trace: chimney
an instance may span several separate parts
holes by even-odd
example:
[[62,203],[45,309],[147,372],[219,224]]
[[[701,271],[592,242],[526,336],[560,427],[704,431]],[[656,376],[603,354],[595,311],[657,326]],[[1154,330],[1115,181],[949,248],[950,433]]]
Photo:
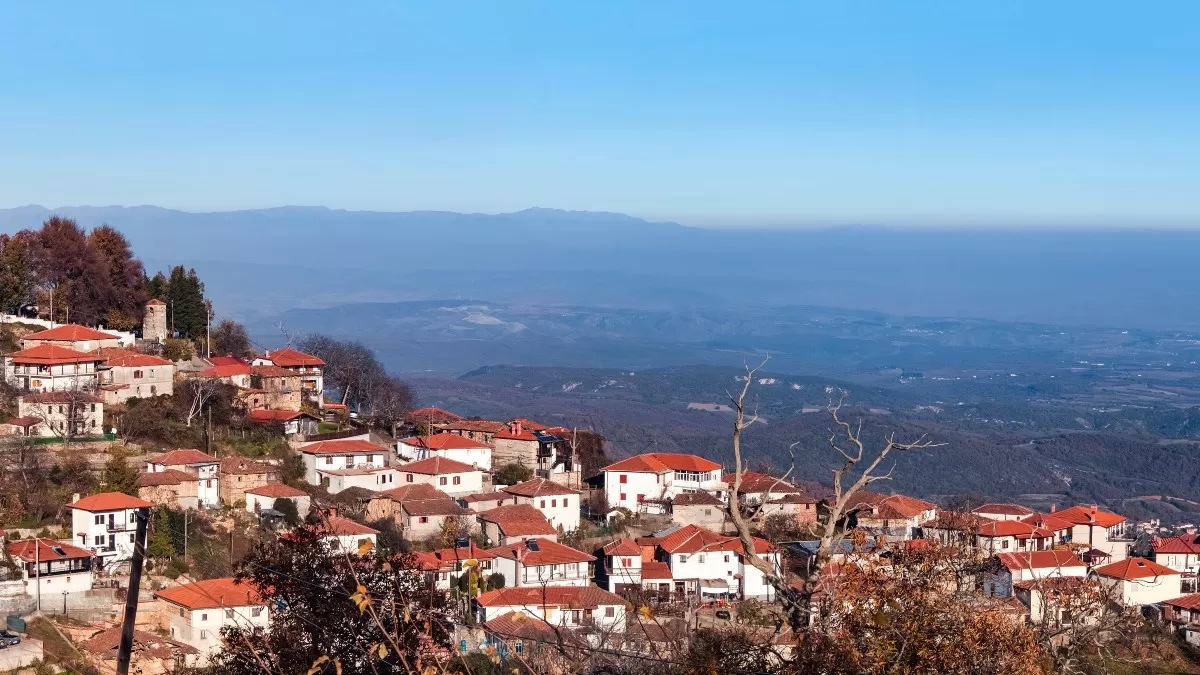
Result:
[[514,421],[514,428],[513,432],[515,435],[519,435],[523,433],[523,427],[522,423],[518,420],[519,421]]
[[1098,505],[1094,503],[1091,506],[1091,510],[1094,512],[1098,510]]
[[79,501],[80,499],[80,494],[78,493],[73,493],[71,503],[75,503]]
[[1056,503],[1052,503],[1050,506],[1050,513],[1055,513],[1056,511],[1056,507],[1057,507]]

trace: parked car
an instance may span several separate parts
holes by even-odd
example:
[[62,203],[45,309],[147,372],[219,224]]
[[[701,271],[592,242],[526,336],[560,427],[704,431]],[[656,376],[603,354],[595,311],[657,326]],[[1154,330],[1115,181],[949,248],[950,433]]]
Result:
[[0,630],[0,645],[6,647],[12,645],[16,645],[21,643],[21,638],[17,635],[7,630]]
[[716,610],[715,615],[717,619],[728,620],[731,618],[731,614],[729,610],[724,609]]

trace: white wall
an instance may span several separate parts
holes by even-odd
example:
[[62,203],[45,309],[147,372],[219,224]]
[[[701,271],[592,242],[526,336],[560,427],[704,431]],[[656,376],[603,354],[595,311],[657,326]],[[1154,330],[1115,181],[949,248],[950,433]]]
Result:
[[608,588],[609,592],[615,592],[618,585],[623,584],[641,585],[642,561],[640,555],[635,556],[607,556],[608,578]]
[[[72,513],[73,536],[71,543],[91,551],[107,564],[132,558],[134,544],[133,539],[136,534],[136,510],[124,510],[97,512],[91,512],[73,508]],[[117,530],[110,533],[107,527],[109,514],[114,515],[114,520],[117,525]],[[115,544],[115,551],[107,552],[102,550],[110,540]],[[98,537],[104,537],[105,544],[101,546],[96,544]],[[104,523],[95,523],[96,518],[103,516]],[[86,534],[81,538],[80,533]]]
[[580,522],[581,495],[553,495],[555,496],[537,497],[533,498],[520,496],[516,497],[517,504],[528,504],[533,506],[541,512],[556,529],[560,524],[567,533],[578,529]]
[[405,485],[426,483],[451,496],[473,494],[482,492],[483,488],[482,471],[472,471],[459,473],[435,475],[405,472],[403,465],[396,468],[399,475],[397,479],[399,485]]
[[663,494],[664,485],[659,481],[660,475],[651,473],[615,471],[611,472],[605,471],[605,494],[609,508],[623,507],[635,513],[639,511],[638,495],[642,495],[646,498],[658,498]]
[[[259,616],[254,616],[255,606],[192,610],[181,608],[171,603],[164,603],[172,613],[170,623],[170,637],[195,647],[200,653],[197,663],[199,667],[207,666],[209,658],[221,648],[221,628],[226,625],[257,626],[267,627],[269,623],[269,607],[257,606]],[[229,617],[227,611],[233,613],[233,618]]]
[[429,449],[408,444],[402,440],[397,442],[397,452],[402,456],[411,458],[415,460],[421,460],[433,457],[440,457],[464,463],[489,472],[492,468],[492,451],[490,447],[480,448],[450,449]]
[[305,467],[305,481],[314,485],[320,484],[320,478],[317,474],[317,470],[343,470],[352,464],[358,468],[367,465],[381,467],[386,466],[386,459],[383,453],[358,453],[341,455],[327,454],[319,455],[302,453],[302,457]]

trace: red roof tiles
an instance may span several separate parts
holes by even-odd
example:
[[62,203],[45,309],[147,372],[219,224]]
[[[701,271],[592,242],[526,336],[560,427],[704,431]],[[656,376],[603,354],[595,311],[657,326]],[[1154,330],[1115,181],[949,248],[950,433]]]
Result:
[[406,419],[412,422],[421,422],[437,424],[461,421],[462,417],[448,411],[434,407],[425,407],[410,412],[406,415]]
[[1010,570],[1022,570],[1049,569],[1069,567],[1084,567],[1085,563],[1073,552],[1069,550],[1046,550],[1015,553],[1001,553],[996,555],[1001,563]]
[[1153,551],[1157,554],[1200,554],[1200,535],[1191,534],[1160,538],[1154,538],[1151,543]]
[[1125,580],[1132,580],[1180,574],[1176,571],[1148,559],[1137,557],[1132,557],[1096,568],[1092,570],[1098,575]]
[[57,327],[24,336],[22,340],[71,341],[84,341],[117,340],[119,336],[103,332],[77,324],[66,324]]
[[513,495],[525,497],[534,497],[560,495],[579,495],[581,492],[558,484],[543,478],[532,478],[532,479],[503,488],[503,492]]
[[220,578],[190,583],[175,587],[162,589],[156,592],[155,597],[191,610],[230,608],[264,604],[257,592],[248,583],[240,583],[232,578]]
[[249,475],[278,473],[278,468],[270,463],[256,461],[248,458],[235,456],[230,456],[221,459],[220,464],[220,472],[222,476],[227,475]]
[[289,348],[285,348],[266,353],[263,358],[270,359],[276,366],[283,367],[316,366],[321,366],[326,365],[324,361],[318,357]]
[[365,440],[355,439],[324,441],[301,447],[299,451],[305,454],[325,455],[377,453],[386,452],[386,448]]
[[475,467],[458,461],[439,456],[429,457],[429,458],[401,465],[395,467],[397,471],[427,475],[438,475],[474,472],[479,471]]
[[296,498],[308,496],[308,494],[302,490],[282,483],[268,483],[262,486],[246,490],[245,493],[260,496],[274,498]]
[[1180,608],[1193,610],[1200,609],[1200,593],[1194,593],[1163,601],[1164,604]]
[[1092,507],[1080,506],[1075,506],[1054,513],[1053,515],[1074,524],[1093,525],[1104,527],[1110,527],[1125,521],[1125,517],[1102,511]]
[[171,361],[150,355],[137,353],[107,356],[103,364],[110,367],[154,367],[169,366],[173,365]]
[[980,526],[977,532],[978,536],[991,537],[1013,537],[1017,539],[1044,538],[1049,538],[1053,536],[1053,532],[1019,520],[994,520]]
[[398,502],[413,500],[449,499],[449,496],[427,483],[417,483],[419,484],[406,485],[378,493],[380,497],[386,497]]
[[400,441],[409,446],[434,450],[467,449],[491,449],[491,446],[453,433],[442,433],[429,436],[411,438]]
[[196,377],[211,378],[228,378],[238,376],[248,376],[251,372],[251,365],[239,363],[238,364],[218,365],[203,370],[198,373]]
[[642,548],[634,539],[624,538],[607,544],[603,548],[603,552],[609,556],[641,556],[642,552]]
[[595,560],[594,556],[545,538],[536,538],[537,547],[536,551],[529,548],[527,541],[489,549],[489,553],[496,557],[516,560],[526,566],[536,566],[584,562],[591,562]]
[[[799,493],[800,489],[780,478],[759,472],[747,471],[742,474],[740,490],[741,494],[766,493]],[[726,484],[733,485],[735,478],[732,474],[724,478]]]
[[164,471],[144,473],[139,474],[137,482],[137,487],[147,487],[167,485],[178,485],[183,483],[199,480],[196,475],[173,469],[169,469]]
[[[8,544],[7,549],[12,556],[27,562],[45,562],[68,559],[94,557],[92,552],[66,542],[62,542],[51,539],[37,538],[17,541]],[[62,551],[61,555],[58,551]]]
[[315,417],[302,411],[296,411],[269,409],[257,409],[250,411],[247,415],[247,419],[252,422],[259,424],[270,424],[290,421],[302,417],[307,417],[312,419],[316,419]]
[[[743,552],[743,547],[739,538],[721,535],[693,524],[689,524],[678,529],[657,540],[657,545],[670,554],[683,553],[688,554],[706,551],[724,551]],[[767,541],[759,538],[753,538],[756,553],[766,553],[774,551],[774,546]]]
[[626,601],[619,596],[593,585],[583,586],[529,586],[498,589],[481,594],[477,599],[479,604],[486,607],[542,607],[547,606],[592,609],[605,605],[624,605]]
[[185,465],[216,464],[220,462],[218,458],[207,454],[199,450],[193,449],[179,449],[151,457],[147,463],[163,465]]
[[495,523],[506,536],[526,536],[555,535],[557,531],[541,512],[530,504],[514,504],[495,508],[479,514],[479,520]]
[[42,365],[57,365],[73,363],[100,363],[105,359],[98,355],[78,351],[54,344],[41,344],[30,348],[11,353],[6,355],[10,362],[19,364]]
[[682,471],[705,472],[720,470],[722,465],[691,454],[664,453],[645,453],[620,461],[603,468],[604,471],[646,472],[661,473],[667,471]]
[[107,492],[91,495],[83,498],[72,504],[66,505],[70,508],[94,512],[101,511],[112,511],[126,509],[146,508],[151,507],[151,503],[136,497],[117,492]]

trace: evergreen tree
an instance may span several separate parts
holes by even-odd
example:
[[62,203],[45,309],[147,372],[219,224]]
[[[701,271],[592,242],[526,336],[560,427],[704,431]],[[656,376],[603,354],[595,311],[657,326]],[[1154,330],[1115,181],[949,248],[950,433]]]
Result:
[[274,503],[273,508],[282,514],[287,525],[293,527],[299,525],[300,519],[297,506],[294,500],[287,498],[277,498]]
[[207,322],[207,308],[204,296],[204,285],[199,279],[194,269],[185,270],[181,265],[172,268],[167,287],[168,319],[169,327],[181,337],[192,339],[202,338],[205,334]]
[[164,301],[168,300],[169,281],[163,272],[159,271],[152,277],[145,277],[145,284],[147,291],[148,299],[152,298]]
[[137,483],[138,479],[138,472],[127,463],[125,452],[115,449],[107,462],[101,480],[103,490],[109,492],[119,492],[134,496],[138,495]]
[[13,235],[0,234],[0,309],[8,313],[15,313],[24,304],[34,299],[37,282],[34,270],[30,242],[36,236],[33,232],[26,230]]
[[157,507],[155,511],[151,525],[151,529],[147,544],[146,555],[152,558],[167,559],[175,556],[177,552],[172,541],[171,530],[171,519],[169,510],[163,507]]

